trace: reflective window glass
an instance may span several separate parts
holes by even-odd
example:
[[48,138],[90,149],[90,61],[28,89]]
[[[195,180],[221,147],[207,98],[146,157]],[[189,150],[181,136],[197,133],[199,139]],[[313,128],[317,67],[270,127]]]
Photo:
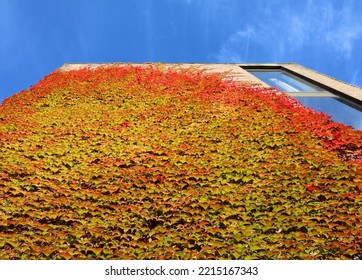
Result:
[[321,97],[297,97],[296,99],[300,101],[304,106],[311,108],[317,111],[325,113],[331,116],[333,121],[339,122],[344,124],[349,125],[358,130],[362,130],[362,113],[360,108],[350,106],[344,103],[341,98]]
[[279,71],[248,71],[252,74],[267,84],[278,89],[283,92],[316,92],[321,90],[319,88],[307,82],[301,80],[295,77],[293,77],[283,72]]

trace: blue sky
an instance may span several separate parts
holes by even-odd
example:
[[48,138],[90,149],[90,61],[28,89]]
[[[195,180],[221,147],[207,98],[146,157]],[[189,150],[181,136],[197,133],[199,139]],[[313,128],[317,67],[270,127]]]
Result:
[[36,83],[42,78],[66,62],[218,62],[222,63],[275,62],[295,62],[362,88],[362,1],[358,0],[210,0],[105,0],[101,1],[81,0],[0,0],[0,101]]

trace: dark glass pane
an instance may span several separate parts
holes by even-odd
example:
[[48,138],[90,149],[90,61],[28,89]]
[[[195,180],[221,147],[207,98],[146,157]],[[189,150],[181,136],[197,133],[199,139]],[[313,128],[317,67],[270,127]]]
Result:
[[296,99],[300,101],[304,106],[311,108],[317,111],[325,113],[332,116],[332,120],[338,122],[351,126],[358,130],[362,130],[362,113],[360,109],[351,107],[346,104],[335,98],[327,97],[297,97]]
[[318,88],[306,82],[304,82],[298,79],[279,71],[250,71],[251,75],[252,74],[267,84],[278,89],[283,92],[316,92],[320,90]]

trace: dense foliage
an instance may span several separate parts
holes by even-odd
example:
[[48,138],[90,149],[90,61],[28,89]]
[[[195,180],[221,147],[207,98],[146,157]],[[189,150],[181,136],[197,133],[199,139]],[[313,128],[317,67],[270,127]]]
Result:
[[217,74],[208,74],[193,68],[178,70],[161,66],[132,66],[128,65],[55,72],[46,77],[36,85],[5,100],[0,107],[0,259],[362,259],[362,164],[362,132],[331,121],[324,115],[303,107],[299,102],[274,90],[236,84]]

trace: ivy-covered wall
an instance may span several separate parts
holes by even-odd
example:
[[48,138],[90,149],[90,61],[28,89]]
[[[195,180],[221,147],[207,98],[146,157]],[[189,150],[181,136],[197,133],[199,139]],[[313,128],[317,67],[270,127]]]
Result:
[[178,70],[156,66],[137,66],[128,65],[68,71],[55,71],[36,85],[5,100],[0,107],[0,259],[362,259],[362,132],[331,121],[327,116],[303,107],[299,102],[273,89],[238,85],[218,74],[208,74],[193,68]]

